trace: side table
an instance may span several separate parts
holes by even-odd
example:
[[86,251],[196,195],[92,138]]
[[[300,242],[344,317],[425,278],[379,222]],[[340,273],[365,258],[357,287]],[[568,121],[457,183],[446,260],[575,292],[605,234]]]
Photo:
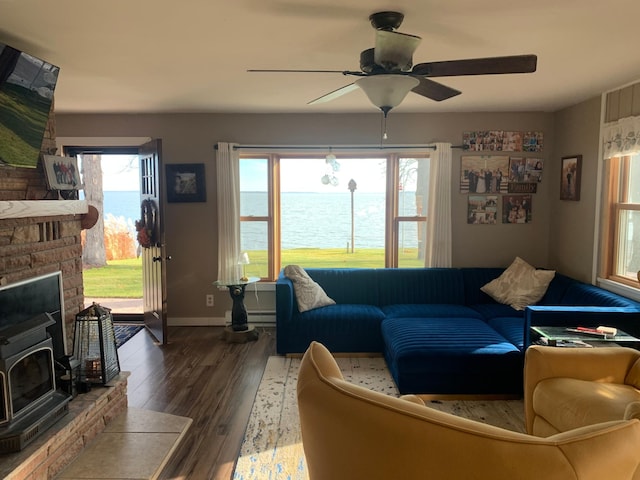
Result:
[[247,320],[247,312],[244,303],[244,299],[245,289],[247,285],[259,281],[260,277],[248,277],[250,278],[230,281],[217,281],[213,283],[217,287],[227,287],[233,303],[231,316],[232,320],[231,326],[225,327],[223,338],[232,343],[242,343],[257,340],[258,336],[258,332],[254,326],[249,326]]
[[532,339],[537,338],[540,344],[552,346],[565,347],[589,347],[612,346],[628,346],[632,348],[638,348],[640,345],[640,339],[628,334],[622,330],[618,330],[616,335],[592,335],[573,331],[564,326],[534,326],[530,328]]

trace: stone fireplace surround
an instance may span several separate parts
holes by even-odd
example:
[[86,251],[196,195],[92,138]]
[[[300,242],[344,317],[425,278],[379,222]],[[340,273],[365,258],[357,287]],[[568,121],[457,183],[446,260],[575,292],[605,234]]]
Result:
[[116,417],[127,409],[127,399],[126,392],[128,372],[122,372],[106,386],[94,387],[90,392],[76,396],[69,404],[69,413],[42,434],[21,452],[0,456],[0,478],[7,480],[45,479],[53,478],[75,459],[94,438]]
[[[81,216],[88,211],[86,201],[55,200],[55,195],[47,189],[42,163],[34,169],[18,168],[0,165],[0,285],[11,283],[58,271],[62,271],[67,349],[73,345],[75,315],[84,308],[82,267]],[[0,478],[15,480],[37,478],[52,478],[66,467],[107,425],[113,418],[127,409],[127,372],[122,372],[107,387],[93,387],[91,392],[77,396],[69,404],[69,413],[42,434],[22,451],[14,454],[0,455]],[[51,109],[41,148],[42,154],[55,154],[57,150],[56,142],[54,104]]]
[[[80,228],[81,212],[86,210],[86,203],[77,201],[56,201],[53,211],[49,205],[53,202],[23,201],[0,201],[0,283],[11,283],[56,271],[62,271],[67,339],[68,349],[72,346],[75,316],[83,307],[81,226]],[[69,413],[44,432],[21,452],[0,455],[0,478],[15,480],[38,478],[52,478],[66,467],[110,422],[127,408],[126,386],[128,373],[123,372],[106,386],[94,387],[89,393],[78,395],[69,404]]]

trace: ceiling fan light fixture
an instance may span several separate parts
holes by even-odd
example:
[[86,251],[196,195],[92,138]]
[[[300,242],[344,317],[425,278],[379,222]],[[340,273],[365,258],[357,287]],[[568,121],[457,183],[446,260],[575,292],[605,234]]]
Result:
[[376,32],[376,40],[374,52],[374,62],[389,71],[397,70],[404,71],[409,71],[413,65],[413,54],[417,48],[421,41],[421,37],[396,32],[380,30]]
[[402,102],[408,93],[420,83],[418,79],[411,76],[398,74],[380,74],[360,78],[355,82],[365,93],[371,102],[385,113],[397,106]]

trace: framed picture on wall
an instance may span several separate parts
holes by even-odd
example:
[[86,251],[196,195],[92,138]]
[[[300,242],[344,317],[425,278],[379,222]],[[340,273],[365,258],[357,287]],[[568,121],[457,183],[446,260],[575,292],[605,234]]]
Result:
[[502,197],[502,223],[507,224],[521,224],[530,223],[532,220],[532,195],[506,195]]
[[505,156],[495,155],[485,156],[461,156],[461,166],[460,193],[484,194],[485,193],[504,193],[507,189],[507,177],[509,157]]
[[206,202],[205,177],[205,168],[204,164],[166,164],[166,171],[167,199],[168,203],[193,202]]
[[581,164],[582,159],[582,155],[575,155],[573,156],[562,157],[561,162],[561,177],[560,200],[580,201],[580,196]]
[[468,195],[468,201],[467,224],[480,224],[493,225],[497,224],[497,208],[498,196],[494,195]]

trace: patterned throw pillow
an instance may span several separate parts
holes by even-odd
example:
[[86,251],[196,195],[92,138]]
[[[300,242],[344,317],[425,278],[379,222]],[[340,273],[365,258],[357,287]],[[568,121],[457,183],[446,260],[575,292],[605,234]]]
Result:
[[547,289],[549,284],[555,275],[555,271],[549,270],[538,270],[519,257],[516,257],[512,264],[497,278],[483,286],[481,290],[489,295],[496,301],[503,304],[507,304],[517,310],[522,310],[527,306],[537,303],[544,295]]
[[305,270],[299,266],[295,265],[287,265],[284,270],[284,275],[292,281],[296,298],[298,304],[298,308],[301,313],[319,307],[336,304],[334,300],[327,296],[325,292],[319,284],[311,279]]

